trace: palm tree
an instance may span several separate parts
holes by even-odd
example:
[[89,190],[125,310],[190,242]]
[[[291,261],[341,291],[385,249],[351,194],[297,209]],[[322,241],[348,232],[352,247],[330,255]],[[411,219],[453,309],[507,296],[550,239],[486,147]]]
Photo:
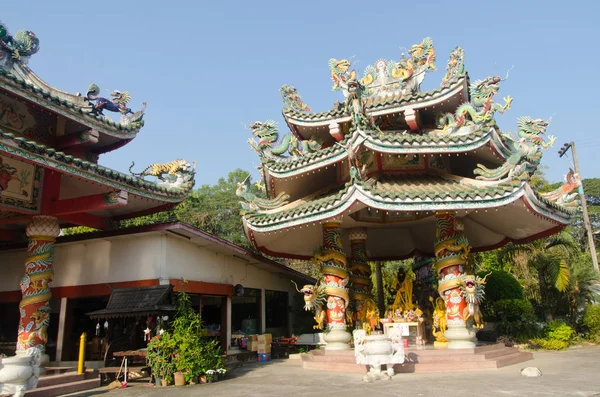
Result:
[[580,247],[577,242],[570,233],[563,231],[550,237],[538,240],[527,244],[519,245],[511,245],[504,248],[501,255],[506,260],[514,260],[517,256],[521,256],[526,262],[528,267],[536,270],[541,303],[544,307],[546,322],[552,322],[552,312],[549,303],[549,296],[550,288],[555,287],[558,291],[563,292],[567,290],[569,283],[569,267],[567,263],[572,256],[579,252]]
[[581,314],[587,305],[600,301],[600,275],[594,270],[591,259],[587,253],[580,253],[572,259],[569,266],[570,278],[569,284],[566,293],[569,303],[569,307],[571,323],[575,324]]

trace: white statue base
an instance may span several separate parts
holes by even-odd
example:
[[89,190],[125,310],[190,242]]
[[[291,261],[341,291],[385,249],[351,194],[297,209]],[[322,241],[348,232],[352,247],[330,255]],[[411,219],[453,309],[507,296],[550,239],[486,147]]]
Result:
[[40,364],[42,356],[41,349],[37,348],[32,348],[20,353],[13,357],[0,358],[0,395],[11,395],[15,397],[22,397],[26,390],[34,389],[38,384]]
[[448,327],[445,332],[444,336],[448,341],[447,349],[454,349],[475,348],[477,340],[475,331],[466,327],[464,322],[460,323],[450,323],[449,321]]
[[333,328],[328,332],[324,333],[323,339],[326,343],[325,350],[346,350],[350,349],[349,342],[351,338],[351,334],[344,329],[338,328]]
[[[369,369],[368,373],[363,377],[363,381],[368,382],[376,380],[386,380],[391,378],[395,374],[394,369],[394,365],[404,363],[404,350],[401,333],[401,330],[392,328],[388,335],[375,335],[367,336],[365,330],[356,330],[353,332],[355,347],[355,355],[357,364],[368,365]],[[386,365],[386,372],[381,371],[381,365]]]

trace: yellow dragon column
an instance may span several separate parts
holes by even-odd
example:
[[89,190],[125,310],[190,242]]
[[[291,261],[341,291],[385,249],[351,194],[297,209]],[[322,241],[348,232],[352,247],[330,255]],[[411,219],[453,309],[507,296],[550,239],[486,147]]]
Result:
[[464,226],[461,219],[457,219],[454,212],[437,212],[436,217],[436,240],[434,251],[436,258],[436,269],[439,281],[438,290],[446,305],[446,312],[447,328],[444,335],[448,342],[448,349],[470,348],[475,347],[476,338],[475,333],[472,327],[467,327],[464,315],[467,304],[462,289],[467,270],[466,265],[471,247],[463,233]]
[[347,331],[346,320],[346,312],[349,302],[349,293],[347,287],[349,280],[346,257],[342,247],[342,243],[340,233],[340,222],[336,221],[333,221],[323,224],[323,246],[318,250],[313,259],[314,263],[319,265],[323,276],[322,284],[325,288],[326,298],[326,315],[327,329],[324,339],[327,343],[326,350],[341,350],[350,348],[348,343],[352,335]]
[[45,353],[45,345],[48,339],[47,330],[49,325],[50,309],[49,302],[51,295],[49,284],[53,279],[54,242],[60,233],[60,228],[55,217],[47,216],[35,216],[29,223],[26,230],[29,241],[25,266],[25,274],[21,281],[20,286],[22,293],[22,299],[19,305],[20,317],[18,332],[17,354],[23,354],[26,350],[37,347]]
[[352,303],[354,314],[352,319],[357,328],[360,328],[372,330],[379,324],[379,314],[371,294],[371,269],[369,265],[366,250],[367,231],[363,228],[354,228],[349,230],[349,236],[351,247],[351,256],[349,265]]

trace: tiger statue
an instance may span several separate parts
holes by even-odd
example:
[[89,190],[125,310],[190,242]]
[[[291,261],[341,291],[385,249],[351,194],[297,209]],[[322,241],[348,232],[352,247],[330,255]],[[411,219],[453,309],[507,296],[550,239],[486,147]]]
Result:
[[147,167],[140,173],[134,173],[132,169],[135,165],[134,161],[129,168],[131,175],[141,178],[148,176],[152,176],[164,182],[172,181],[185,175],[193,175],[196,165],[194,161],[193,167],[188,161],[179,159],[166,163],[158,163],[152,164]]

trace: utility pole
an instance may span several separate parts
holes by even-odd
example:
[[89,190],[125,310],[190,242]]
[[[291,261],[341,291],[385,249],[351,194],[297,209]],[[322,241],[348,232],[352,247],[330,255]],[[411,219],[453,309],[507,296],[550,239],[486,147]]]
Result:
[[591,255],[594,267],[597,272],[600,271],[595,245],[593,232],[587,209],[587,205],[584,193],[583,184],[583,180],[579,168],[578,158],[577,157],[575,144],[572,140],[570,143],[565,143],[558,153],[561,158],[567,151],[570,147],[573,154],[573,160],[575,171],[579,176],[581,182],[578,191],[580,198],[582,208],[584,225],[588,239],[589,250]]

